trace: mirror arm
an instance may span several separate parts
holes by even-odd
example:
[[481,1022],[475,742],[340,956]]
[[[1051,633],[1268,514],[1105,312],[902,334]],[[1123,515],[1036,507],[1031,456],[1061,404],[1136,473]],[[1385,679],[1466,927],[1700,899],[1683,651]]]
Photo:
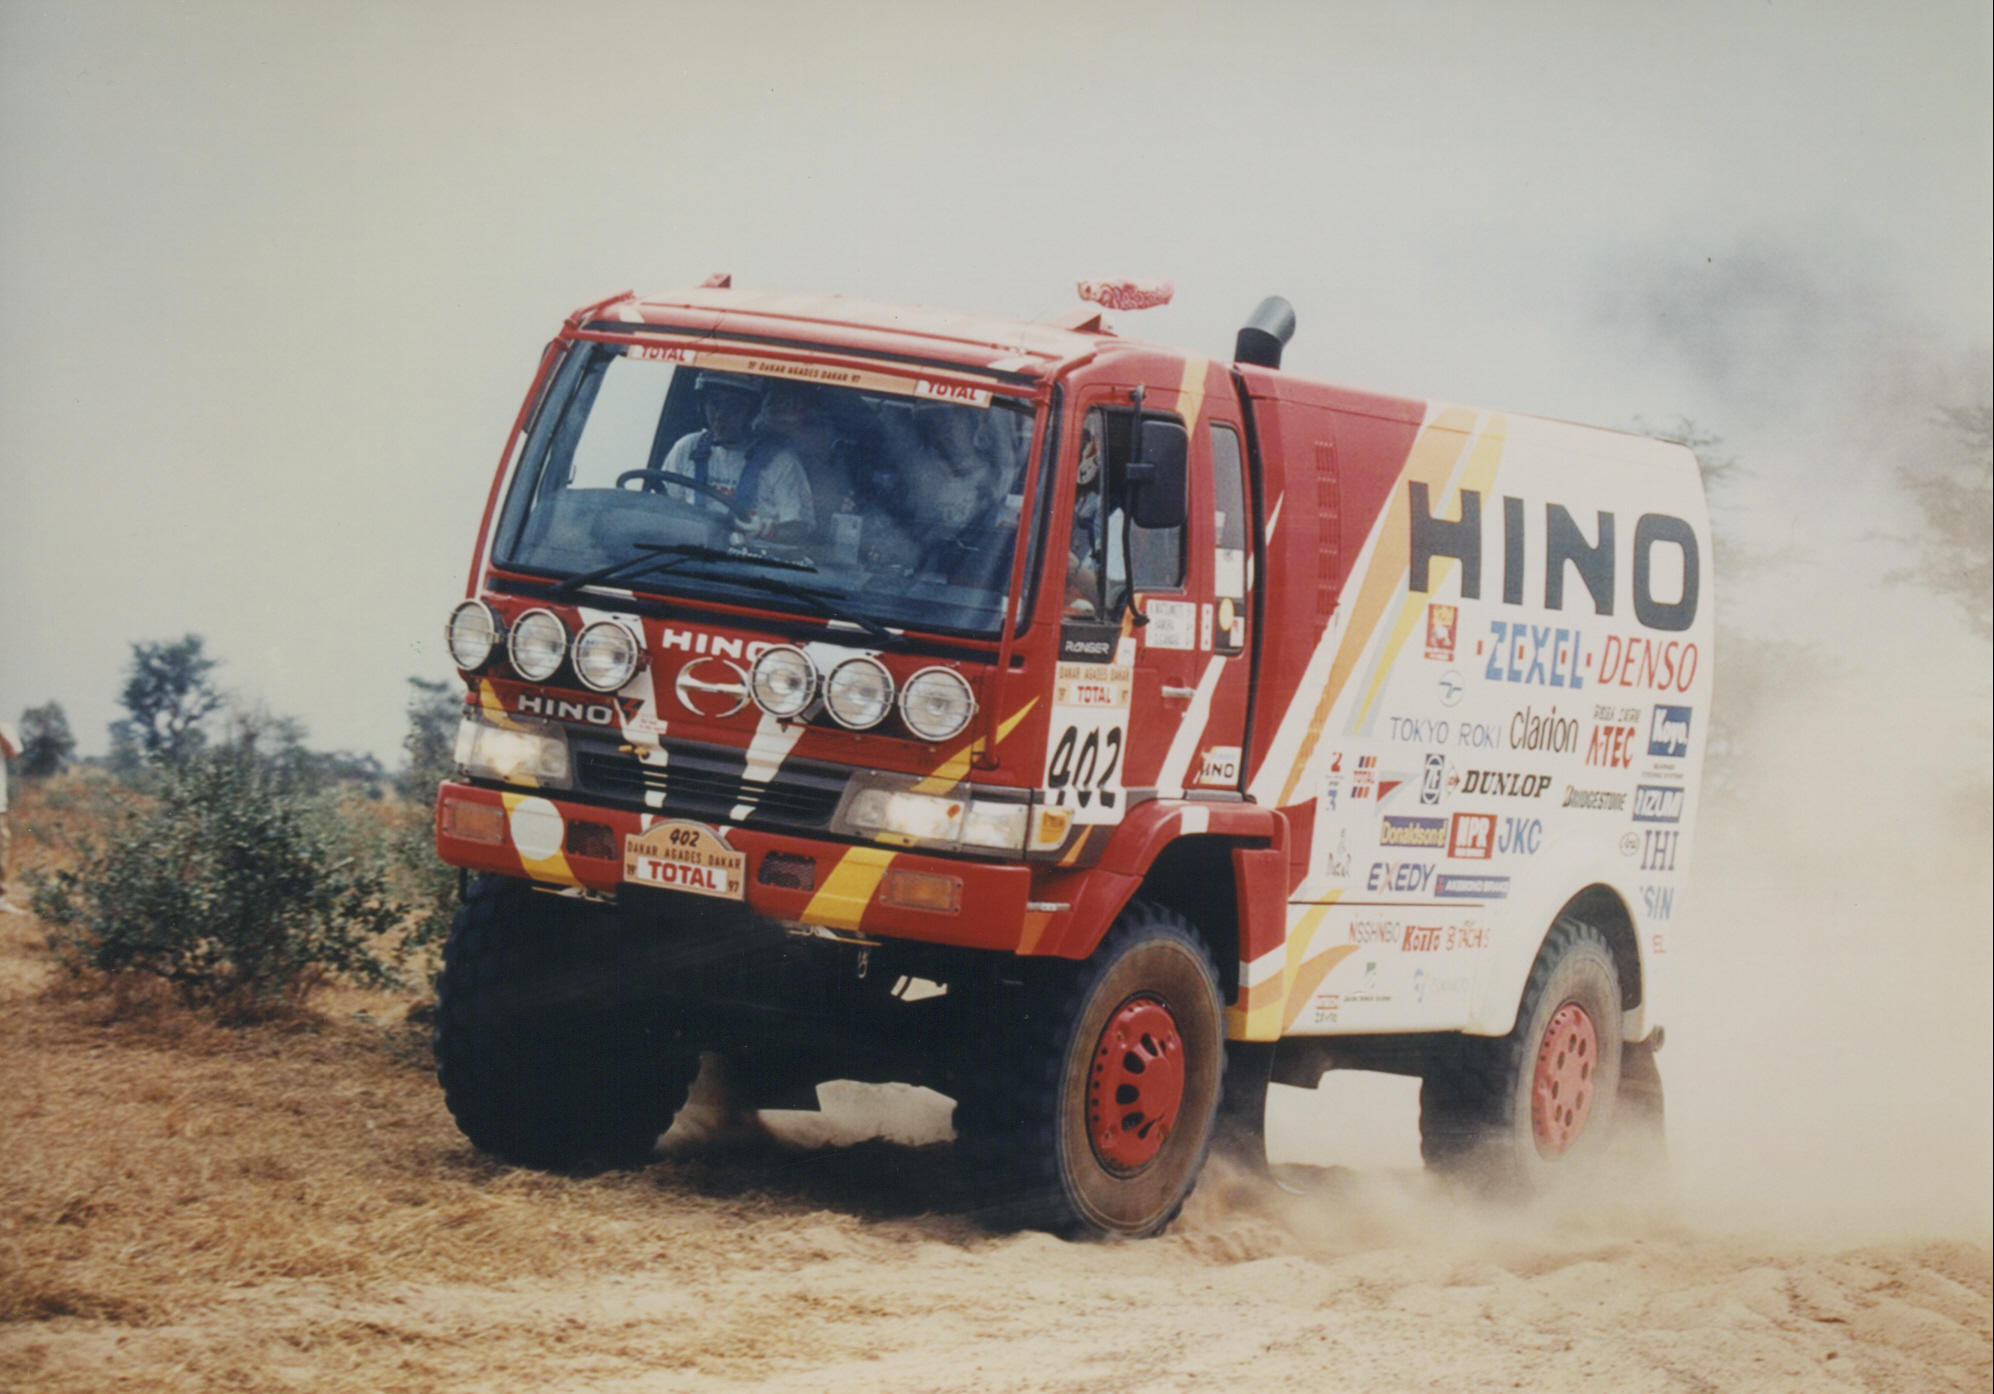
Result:
[[1132,543],[1132,528],[1135,482],[1130,478],[1129,465],[1135,463],[1140,444],[1146,387],[1139,383],[1131,391],[1133,410],[1128,447],[1123,469],[1123,506],[1121,510],[1121,540],[1125,573],[1123,593],[1116,610],[1116,620],[1125,611],[1130,614],[1132,624],[1139,629],[1150,622],[1146,613],[1135,605],[1136,595],[1133,584],[1134,561]]

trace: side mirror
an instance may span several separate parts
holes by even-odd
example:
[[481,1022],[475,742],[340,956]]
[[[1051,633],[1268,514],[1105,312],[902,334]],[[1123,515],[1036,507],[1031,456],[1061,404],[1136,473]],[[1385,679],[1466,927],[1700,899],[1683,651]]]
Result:
[[1185,427],[1173,421],[1144,418],[1141,423],[1139,442],[1135,458],[1126,466],[1130,515],[1135,524],[1146,529],[1159,530],[1183,527],[1187,513],[1187,487],[1188,434]]

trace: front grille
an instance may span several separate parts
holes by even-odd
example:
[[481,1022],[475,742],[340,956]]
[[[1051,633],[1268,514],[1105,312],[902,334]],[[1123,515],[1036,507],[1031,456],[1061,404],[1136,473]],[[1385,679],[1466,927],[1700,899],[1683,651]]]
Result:
[[[742,753],[669,743],[664,765],[646,764],[620,751],[583,748],[575,752],[575,771],[580,788],[589,794],[656,807],[645,796],[660,793],[663,811],[714,821],[769,823],[812,828],[827,827],[841,799],[849,772],[839,767],[786,760],[773,781],[745,779]],[[734,810],[745,803],[750,808],[744,820],[734,818]]]

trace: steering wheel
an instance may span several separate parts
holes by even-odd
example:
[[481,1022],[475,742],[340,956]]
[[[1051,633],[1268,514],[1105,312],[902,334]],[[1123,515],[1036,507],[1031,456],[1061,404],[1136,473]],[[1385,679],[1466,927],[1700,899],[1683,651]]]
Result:
[[729,494],[716,486],[701,482],[689,476],[662,469],[638,469],[624,472],[616,478],[616,487],[621,489],[634,480],[643,480],[648,485],[684,488],[710,497],[723,505],[732,519],[745,526],[752,521],[750,515],[740,510]]

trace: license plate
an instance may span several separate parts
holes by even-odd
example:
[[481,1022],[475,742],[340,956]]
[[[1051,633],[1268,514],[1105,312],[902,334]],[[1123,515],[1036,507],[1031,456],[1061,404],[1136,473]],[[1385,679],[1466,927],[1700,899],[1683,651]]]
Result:
[[742,900],[745,892],[745,854],[729,848],[714,830],[697,822],[667,821],[625,838],[624,879],[628,882],[726,899]]

